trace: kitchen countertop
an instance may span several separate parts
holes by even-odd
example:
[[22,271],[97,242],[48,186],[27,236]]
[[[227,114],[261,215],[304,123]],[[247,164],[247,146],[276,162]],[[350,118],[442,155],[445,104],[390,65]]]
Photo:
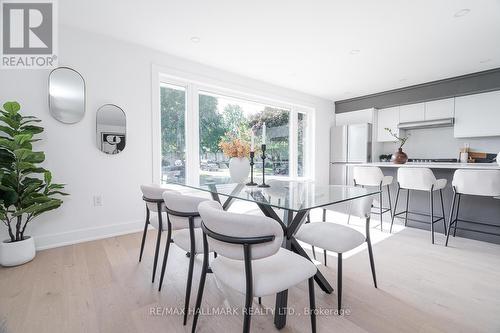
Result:
[[395,164],[391,162],[373,162],[371,163],[348,164],[351,166],[373,166],[393,168],[408,167],[418,167],[436,169],[465,169],[488,170],[500,170],[500,166],[496,163],[452,163],[430,162],[408,162],[405,164]]

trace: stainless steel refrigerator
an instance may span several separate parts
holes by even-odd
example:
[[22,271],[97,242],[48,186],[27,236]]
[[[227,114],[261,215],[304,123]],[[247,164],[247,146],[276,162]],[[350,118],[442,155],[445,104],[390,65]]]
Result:
[[372,125],[367,123],[365,124],[360,124],[332,127],[330,135],[330,143],[331,149],[330,162],[330,184],[337,185],[352,185],[352,164],[371,162],[372,142]]

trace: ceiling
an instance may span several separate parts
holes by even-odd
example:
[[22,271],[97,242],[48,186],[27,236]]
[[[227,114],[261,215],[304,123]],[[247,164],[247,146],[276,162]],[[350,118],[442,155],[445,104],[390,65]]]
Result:
[[[239,74],[333,100],[339,100],[494,68],[500,67],[500,0],[352,0],[348,1],[332,0],[244,0],[215,0],[207,1],[185,0],[84,0],[59,0],[59,18],[62,24],[111,36],[118,39],[132,42]],[[462,9],[470,9],[466,15],[460,16]]]

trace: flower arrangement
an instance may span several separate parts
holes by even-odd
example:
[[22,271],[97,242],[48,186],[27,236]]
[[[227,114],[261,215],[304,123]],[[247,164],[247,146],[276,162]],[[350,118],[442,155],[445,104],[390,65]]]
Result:
[[391,136],[393,136],[396,140],[393,142],[399,145],[400,150],[405,144],[407,141],[409,137],[409,135],[408,135],[405,137],[401,137],[397,135],[389,128],[385,128],[386,132],[387,130]]
[[225,136],[220,140],[219,146],[223,152],[224,155],[231,158],[235,157],[239,158],[248,157],[250,152],[250,144],[246,140],[242,139],[240,134],[239,136],[237,132],[230,132],[225,134]]

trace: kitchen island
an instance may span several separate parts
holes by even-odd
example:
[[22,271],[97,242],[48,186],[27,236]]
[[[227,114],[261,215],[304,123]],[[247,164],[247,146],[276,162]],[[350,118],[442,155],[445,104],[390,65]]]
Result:
[[[405,164],[395,164],[391,162],[372,162],[374,163],[351,164],[350,167],[361,166],[373,166],[380,167],[385,175],[393,176],[394,180],[391,189],[392,204],[394,207],[394,202],[398,185],[397,180],[397,169],[412,167],[430,168],[437,179],[447,179],[447,185],[443,192],[445,208],[445,217],[448,225],[451,202],[453,194],[452,187],[452,182],[454,171],[458,169],[489,170],[500,170],[500,166],[496,163],[451,163],[429,162],[409,162]],[[460,219],[475,221],[500,226],[500,198],[496,198],[472,196],[463,196],[461,202],[460,215]],[[465,230],[457,230],[457,237],[463,237],[496,243],[500,245],[500,236],[496,236],[488,233],[495,233],[500,234],[500,227],[492,227],[487,225],[471,224],[464,222],[459,222],[458,226],[467,229],[475,229],[485,232],[481,233]],[[422,191],[412,191],[410,199],[409,211],[425,214],[429,213],[429,194]],[[397,212],[405,211],[406,199],[406,193],[402,191],[400,195]],[[408,226],[430,230],[430,225],[422,223],[408,221]],[[444,231],[441,223],[435,223],[435,230],[443,234]],[[444,237],[436,236],[436,244],[444,244]],[[396,218],[394,224],[403,224],[404,220]],[[453,239],[451,236],[449,246],[453,246]],[[439,207],[436,195],[435,207]],[[441,216],[439,208],[435,214]],[[425,216],[423,220],[429,220]],[[385,201],[384,206],[389,204]]]
[[500,166],[496,163],[453,163],[431,162],[408,162],[404,164],[395,164],[391,162],[371,162],[373,163],[353,164],[351,165],[356,166],[356,165],[363,166],[377,166],[383,168],[389,168],[412,167],[418,167],[434,169],[450,169],[454,170],[459,169],[464,169],[487,170],[500,170]]

